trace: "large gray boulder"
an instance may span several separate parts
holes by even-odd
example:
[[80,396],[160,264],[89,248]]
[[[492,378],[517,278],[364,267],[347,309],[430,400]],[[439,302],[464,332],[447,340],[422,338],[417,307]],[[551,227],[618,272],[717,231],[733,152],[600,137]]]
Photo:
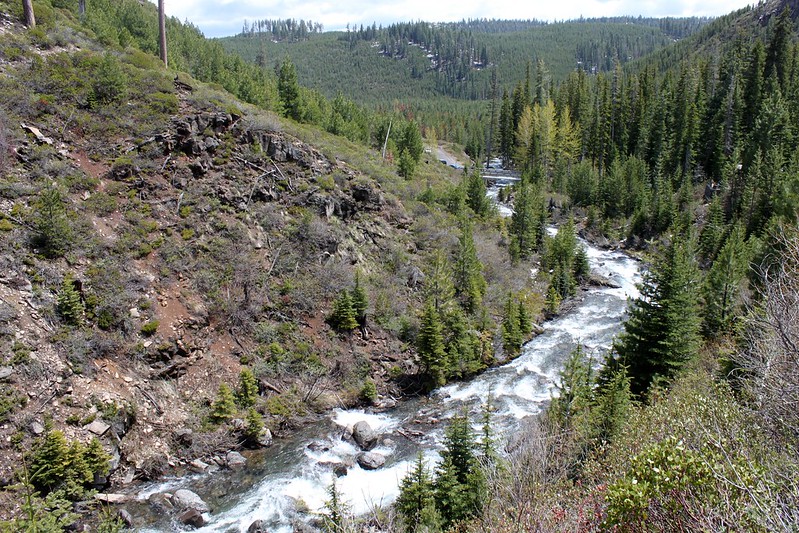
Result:
[[365,470],[375,470],[381,468],[385,464],[386,458],[381,454],[373,452],[364,452],[358,455],[357,460],[358,464]]
[[172,495],[172,503],[176,508],[181,510],[190,509],[194,509],[202,513],[209,512],[210,510],[209,506],[194,492],[186,489],[179,489]]
[[376,444],[378,439],[378,435],[366,421],[359,421],[353,426],[352,437],[361,449],[367,451],[371,450]]

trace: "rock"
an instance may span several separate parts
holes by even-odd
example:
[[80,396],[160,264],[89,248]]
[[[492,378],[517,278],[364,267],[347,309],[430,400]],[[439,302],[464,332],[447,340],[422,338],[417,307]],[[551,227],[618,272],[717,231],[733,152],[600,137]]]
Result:
[[127,494],[109,493],[98,493],[94,495],[95,500],[106,503],[112,503],[117,504],[124,503],[128,502],[132,500],[132,496]]
[[334,474],[338,477],[341,477],[347,475],[348,471],[348,466],[342,463],[337,463],[333,466],[332,470]]
[[188,428],[182,428],[175,430],[174,435],[178,443],[184,446],[190,446],[193,441],[193,431]]
[[262,520],[255,520],[248,528],[246,533],[268,533],[268,528],[267,530],[266,523]]
[[257,444],[262,447],[268,447],[272,445],[273,441],[273,437],[271,432],[269,428],[264,428],[258,436],[257,440]]
[[175,508],[183,510],[186,509],[193,509],[200,512],[208,512],[210,509],[208,505],[194,492],[186,489],[178,489],[172,496],[171,501]]
[[39,422],[37,421],[33,421],[35,422],[32,422],[30,427],[31,431],[34,435],[41,435],[45,430],[44,426]]
[[195,509],[191,508],[185,511],[178,516],[178,521],[184,524],[192,527],[197,528],[204,526],[206,523],[205,519],[202,515],[202,513]]
[[5,367],[0,367],[0,381],[4,381],[11,377],[14,372],[13,368],[8,366],[3,366]]
[[158,510],[162,512],[168,512],[174,510],[174,506],[171,499],[172,495],[165,493],[154,493],[149,496],[147,500],[149,504]]
[[364,452],[358,455],[357,460],[358,464],[365,470],[375,470],[381,467],[385,464],[386,458],[381,454],[373,452]]
[[307,445],[307,448],[312,451],[329,451],[330,447],[328,443],[324,441],[317,440],[313,441]]
[[133,518],[131,514],[125,509],[119,509],[117,513],[117,517],[128,527],[133,527]]
[[137,319],[141,317],[140,311],[136,308],[133,308],[129,309],[129,314],[131,318]]
[[110,425],[100,420],[97,419],[88,424],[83,428],[98,436],[102,436],[110,429]]
[[226,456],[226,463],[228,467],[232,469],[241,468],[245,466],[248,460],[237,451],[229,451]]
[[189,463],[189,469],[197,473],[203,473],[207,471],[209,467],[209,465],[203,461],[199,459],[195,459]]
[[377,434],[366,421],[358,421],[353,427],[353,438],[360,448],[367,451],[372,449],[377,442],[378,436]]

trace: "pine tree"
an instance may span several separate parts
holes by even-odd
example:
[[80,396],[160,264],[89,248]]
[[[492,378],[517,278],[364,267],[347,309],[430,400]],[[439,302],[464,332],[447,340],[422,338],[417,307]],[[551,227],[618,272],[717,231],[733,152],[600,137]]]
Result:
[[329,533],[343,533],[346,529],[348,510],[348,505],[344,502],[338,489],[334,478],[332,483],[328,488],[328,493],[329,499],[324,502],[325,513],[324,526],[324,530]]
[[479,168],[475,167],[464,175],[466,194],[466,203],[478,217],[485,217],[491,212],[491,203],[487,195],[487,191],[485,181],[482,176]]
[[35,207],[34,218],[34,229],[33,242],[35,246],[39,247],[44,255],[49,258],[59,257],[68,251],[72,244],[72,231],[66,215],[66,211],[60,191],[54,187],[48,187],[42,191]]
[[423,453],[419,451],[413,470],[409,471],[400,483],[400,493],[396,501],[395,505],[404,522],[406,531],[433,531],[437,529],[440,521],[436,507],[433,479],[425,465]]
[[30,482],[36,489],[46,493],[56,488],[65,481],[70,464],[69,457],[69,446],[63,432],[56,430],[51,430],[35,446],[32,454],[30,472]]
[[554,395],[547,412],[562,428],[569,428],[573,418],[588,409],[593,397],[592,389],[593,383],[592,370],[582,345],[578,344],[577,348],[572,351],[560,372],[558,381],[555,385],[556,395]]
[[245,426],[243,432],[243,436],[250,445],[256,443],[264,430],[264,424],[261,416],[254,408],[250,407],[247,411],[245,418]]
[[85,310],[80,294],[75,287],[74,281],[71,275],[67,274],[64,279],[61,289],[57,295],[56,309],[59,315],[67,324],[75,326],[82,322]]
[[400,152],[398,163],[397,171],[400,176],[406,179],[410,179],[413,175],[416,168],[416,164],[412,157],[407,149],[403,148]]
[[355,283],[350,295],[356,320],[361,327],[365,327],[367,319],[368,297],[366,292],[361,283],[360,271],[358,270],[355,275]]
[[521,348],[523,340],[522,332],[520,329],[520,322],[518,313],[519,309],[514,300],[512,293],[508,293],[508,297],[504,309],[504,315],[502,325],[502,330],[503,346],[506,352],[512,355],[518,354]]
[[702,290],[704,307],[703,320],[703,332],[706,337],[712,337],[730,330],[733,321],[740,311],[742,304],[741,294],[746,284],[746,276],[749,266],[750,252],[744,240],[745,232],[740,225],[736,225],[730,233],[707,274]]
[[217,397],[211,405],[210,418],[213,423],[222,423],[232,419],[236,412],[236,406],[234,394],[230,388],[226,383],[220,383],[218,390]]
[[452,268],[444,252],[439,249],[433,255],[430,263],[425,272],[426,276],[424,281],[423,292],[426,301],[432,302],[436,311],[442,314],[447,311],[452,303],[455,293],[455,289],[452,278]]
[[278,81],[277,85],[279,98],[283,106],[284,115],[297,121],[301,121],[303,117],[303,112],[301,100],[300,89],[297,77],[296,69],[290,58],[286,57],[281,64],[278,70]]
[[597,445],[607,442],[611,442],[622,430],[633,409],[631,382],[624,368],[618,368],[611,372],[609,381],[601,387],[597,394],[596,400],[591,412],[592,437]]
[[482,300],[487,284],[482,272],[482,264],[478,258],[473,238],[472,227],[470,221],[464,217],[460,221],[461,232],[457,254],[455,259],[454,278],[454,286],[456,294],[460,297],[463,307],[468,312],[473,313],[477,311],[482,304]]
[[512,255],[512,259],[516,260],[528,258],[532,252],[539,248],[539,239],[543,230],[540,216],[545,212],[541,195],[532,185],[522,181],[517,190],[514,202],[514,212],[511,218],[510,230],[511,248],[517,255]]
[[697,352],[699,345],[699,274],[693,253],[694,247],[692,242],[675,237],[665,254],[645,276],[640,289],[641,295],[632,304],[629,317],[616,346],[620,363],[628,368],[631,383],[630,387],[634,395],[642,395],[656,377],[670,378],[685,362]]
[[442,517],[445,528],[457,522],[476,515],[480,512],[485,494],[485,479],[475,454],[476,444],[469,420],[466,416],[455,416],[445,431],[444,448],[441,452],[442,462],[439,466],[434,484],[437,507]]
[[328,319],[331,326],[337,330],[345,332],[349,332],[358,327],[358,323],[350,294],[347,290],[342,290],[334,303],[332,312]]
[[236,400],[238,405],[243,408],[248,408],[253,406],[258,399],[259,389],[257,380],[253,372],[249,368],[245,368],[240,371],[238,388],[236,392]]
[[417,350],[419,355],[421,371],[427,378],[431,388],[445,384],[448,371],[447,359],[441,318],[432,302],[428,301],[423,312],[420,329],[417,339]]

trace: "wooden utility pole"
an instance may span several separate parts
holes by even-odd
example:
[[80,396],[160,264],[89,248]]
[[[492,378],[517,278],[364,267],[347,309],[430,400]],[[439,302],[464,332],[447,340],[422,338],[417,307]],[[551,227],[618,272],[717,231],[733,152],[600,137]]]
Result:
[[167,55],[167,45],[166,38],[165,21],[164,0],[158,0],[159,31],[159,47],[160,57],[166,67],[168,66]]
[[35,17],[32,2],[32,0],[23,0],[23,9],[25,21],[25,25],[29,28],[34,28],[36,25]]

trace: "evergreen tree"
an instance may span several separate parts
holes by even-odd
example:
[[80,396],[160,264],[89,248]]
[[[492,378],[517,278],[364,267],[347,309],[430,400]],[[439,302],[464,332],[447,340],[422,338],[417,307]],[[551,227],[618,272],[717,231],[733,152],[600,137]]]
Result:
[[351,292],[351,296],[352,305],[356,320],[361,327],[366,327],[368,304],[368,297],[366,292],[361,283],[360,270],[357,270],[355,276],[355,281],[354,286]]
[[463,308],[470,313],[476,312],[482,304],[482,300],[487,286],[482,270],[482,264],[478,258],[474,242],[471,222],[465,216],[460,223],[461,234],[457,254],[455,259],[454,278],[454,286],[456,294],[460,297]]
[[57,295],[56,309],[59,315],[67,324],[75,326],[82,322],[85,310],[80,294],[76,288],[74,281],[71,275],[67,274],[64,279],[61,289]]
[[52,430],[45,435],[42,440],[38,442],[33,451],[30,470],[30,483],[38,490],[46,493],[56,488],[63,483],[66,478],[70,466],[69,453],[69,446],[66,438],[60,430]]
[[596,394],[596,400],[591,412],[592,437],[597,445],[607,442],[612,442],[621,431],[632,412],[633,405],[630,379],[624,368],[617,368],[611,371],[609,380],[599,390]]
[[706,337],[711,337],[729,330],[735,317],[739,314],[742,304],[741,294],[746,284],[746,276],[749,266],[750,252],[744,240],[745,232],[740,225],[736,225],[730,233],[707,274],[702,291],[704,305],[703,322],[703,331]]
[[333,305],[332,314],[327,318],[330,325],[338,331],[349,332],[358,327],[358,322],[356,318],[356,313],[349,291],[342,290]]
[[433,479],[425,465],[423,453],[419,451],[413,470],[409,471],[400,483],[400,493],[396,501],[395,505],[405,524],[405,530],[413,532],[422,531],[433,531],[437,529],[440,521],[436,507]]
[[249,368],[245,368],[240,371],[238,389],[236,392],[236,397],[237,403],[240,407],[245,408],[251,407],[256,403],[259,393],[258,383],[254,374]]
[[448,371],[447,358],[444,341],[442,322],[433,302],[428,301],[423,312],[420,329],[417,339],[417,349],[419,356],[421,371],[427,378],[431,388],[445,384]]
[[520,321],[518,312],[519,308],[514,299],[512,293],[508,293],[508,297],[505,305],[502,326],[503,347],[508,354],[514,355],[519,353],[523,342],[523,335],[520,326]]
[[230,388],[226,383],[220,383],[218,390],[217,397],[211,405],[210,416],[211,421],[215,423],[222,423],[232,419],[236,412],[236,406],[234,394]]
[[636,395],[642,395],[656,377],[670,378],[685,362],[697,352],[699,345],[699,274],[693,253],[694,247],[691,241],[675,237],[665,254],[644,277],[640,290],[641,294],[632,304],[629,317],[615,347],[621,364],[628,367],[631,391]]
[[510,230],[511,250],[511,256],[513,260],[525,259],[529,257],[531,253],[539,248],[539,242],[544,230],[542,222],[542,214],[545,214],[542,195],[531,185],[522,181],[517,190],[514,202],[514,212],[511,218]]
[[439,249],[434,252],[429,265],[425,272],[426,276],[424,281],[423,292],[425,299],[433,304],[436,311],[441,314],[447,311],[452,303],[455,293],[455,289],[452,277],[452,269],[446,256],[442,250]]
[[48,187],[40,193],[39,200],[35,206],[34,217],[34,230],[33,241],[34,245],[40,248],[43,254],[48,258],[53,258],[61,256],[69,250],[72,244],[72,231],[68,221],[61,193],[56,187]]
[[400,176],[406,179],[412,178],[416,168],[416,163],[408,150],[404,148],[400,152],[397,165],[397,171]]
[[582,345],[578,344],[577,348],[572,351],[559,373],[559,378],[555,386],[556,393],[553,397],[547,412],[561,427],[566,428],[570,427],[573,418],[589,409],[593,396],[593,382],[591,366]]
[[414,121],[409,121],[405,127],[401,141],[398,147],[401,150],[407,150],[408,154],[412,160],[414,164],[419,162],[424,151],[424,147],[420,130],[418,124]]
[[342,533],[347,530],[346,527],[348,511],[348,505],[344,502],[338,489],[334,478],[332,483],[328,488],[328,493],[329,499],[324,502],[325,513],[324,522],[324,530],[329,533]]
[[485,479],[475,454],[476,442],[467,416],[455,416],[446,430],[444,440],[444,449],[441,453],[442,461],[437,470],[437,475],[434,483],[436,504],[446,528],[459,521],[475,516],[480,512],[485,494]]
[[297,121],[303,120],[303,113],[300,90],[297,77],[296,68],[290,58],[286,57],[281,64],[277,72],[278,78],[278,94],[283,107],[284,115]]
[[487,189],[483,178],[479,169],[475,166],[471,171],[464,174],[466,194],[466,203],[478,217],[485,217],[491,212],[491,202],[487,196]]

